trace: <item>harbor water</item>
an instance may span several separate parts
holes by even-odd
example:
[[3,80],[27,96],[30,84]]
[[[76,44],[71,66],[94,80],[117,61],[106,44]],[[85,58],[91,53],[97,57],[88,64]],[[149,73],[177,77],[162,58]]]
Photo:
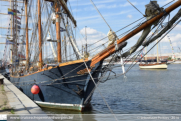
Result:
[[[126,75],[128,79],[124,79],[123,76],[110,80],[100,84],[94,93],[92,98],[91,105],[92,105],[90,110],[84,112],[68,111],[63,110],[47,109],[43,108],[44,111],[49,114],[80,114],[81,117],[85,117],[86,116],[81,114],[91,114],[89,120],[114,120],[114,116],[111,113],[105,102],[101,96],[103,96],[110,107],[110,108],[114,113],[118,120],[141,120],[137,117],[148,115],[149,117],[150,115],[157,116],[161,114],[165,116],[170,116],[169,118],[173,116],[177,119],[174,120],[181,120],[181,115],[176,116],[174,114],[181,114],[181,64],[170,64],[167,69],[139,69],[139,65],[135,65]],[[113,70],[116,74],[122,73],[122,69],[123,68],[119,67]],[[83,120],[84,118],[79,118],[76,120]],[[127,67],[131,65],[127,65]]]

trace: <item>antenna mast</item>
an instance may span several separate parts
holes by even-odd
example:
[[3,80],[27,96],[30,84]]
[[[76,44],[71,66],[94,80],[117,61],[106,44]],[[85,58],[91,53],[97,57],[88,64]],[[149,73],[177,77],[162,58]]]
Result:
[[86,27],[88,26],[85,26],[85,34],[86,46],[86,50],[85,51],[87,55],[87,38]]

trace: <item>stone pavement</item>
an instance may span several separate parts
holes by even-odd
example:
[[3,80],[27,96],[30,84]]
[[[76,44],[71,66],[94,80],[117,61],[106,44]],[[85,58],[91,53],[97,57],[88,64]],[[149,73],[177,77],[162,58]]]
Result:
[[4,88],[6,96],[7,97],[9,106],[14,109],[14,113],[17,114],[42,114],[46,115],[47,114],[43,111],[42,110],[39,106],[30,99],[15,86],[8,80],[2,75],[0,73],[0,78],[4,78]]

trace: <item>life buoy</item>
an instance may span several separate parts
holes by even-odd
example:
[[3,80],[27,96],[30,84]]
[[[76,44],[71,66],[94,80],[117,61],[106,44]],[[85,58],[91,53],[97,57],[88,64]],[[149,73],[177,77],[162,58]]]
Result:
[[38,94],[40,91],[40,89],[38,85],[33,85],[31,89],[31,93],[34,94]]

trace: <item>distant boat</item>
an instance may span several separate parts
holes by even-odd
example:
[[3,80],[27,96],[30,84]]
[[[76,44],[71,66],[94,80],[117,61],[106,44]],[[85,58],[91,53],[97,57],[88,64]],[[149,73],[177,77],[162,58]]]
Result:
[[[111,60],[115,56],[121,55],[119,56],[127,58],[135,52],[141,45],[142,41],[140,41],[132,48],[127,50],[125,53],[121,54],[122,49],[127,45],[126,41],[141,31],[145,31],[149,28],[156,22],[162,18],[165,18],[165,13],[169,13],[181,5],[181,0],[178,1],[163,11],[158,11],[153,2],[149,4],[160,13],[147,16],[148,20],[144,21],[140,20],[142,23],[132,30],[127,32],[122,38],[116,39],[113,32],[110,40],[117,39],[108,45],[107,41],[105,48],[102,43],[97,46],[97,41],[95,44],[96,48],[92,49],[94,51],[87,51],[87,47],[80,51],[76,43],[75,33],[73,33],[73,28],[77,26],[76,22],[67,5],[67,0],[59,0],[55,2],[55,0],[31,0],[28,2],[25,0],[22,10],[22,14],[25,9],[25,18],[23,22],[26,27],[23,32],[23,39],[18,38],[20,35],[21,23],[17,13],[18,10],[14,8],[18,3],[10,1],[11,9],[8,9],[8,14],[11,14],[11,24],[9,24],[11,31],[10,35],[14,38],[11,44],[10,53],[11,67],[9,74],[10,82],[12,83],[27,96],[41,107],[83,111],[90,106],[92,96],[98,84],[104,82],[98,76],[105,77],[106,73],[107,72],[111,71],[110,64],[106,67],[102,68],[103,61],[112,55]],[[51,45],[52,53],[48,54],[45,50],[49,51],[43,43],[49,42],[55,43]],[[34,21],[28,22],[29,15],[33,16]],[[29,25],[30,25],[32,33],[28,35]],[[153,40],[147,42],[144,47],[149,45]],[[175,22],[171,21],[167,29]],[[51,33],[52,37],[47,38],[48,33]],[[149,12],[150,8],[149,6],[145,9]],[[143,41],[146,36],[140,36]],[[54,62],[52,63],[46,62],[48,60]],[[124,64],[122,64],[122,68],[124,71]],[[42,24],[41,18],[45,21]],[[102,45],[103,49],[98,50]],[[54,59],[49,59],[50,57],[54,57]],[[64,26],[64,30],[60,29]],[[123,63],[122,58],[120,63]],[[33,8],[37,7],[37,9],[31,9]],[[164,32],[160,31],[162,35]],[[124,75],[126,72],[122,71]],[[41,10],[41,4],[43,8]],[[56,51],[52,50],[56,48]]]
[[[158,59],[158,44],[157,44],[157,59],[155,59],[156,60],[156,64],[155,61],[153,63],[151,62],[151,63],[148,63],[149,61],[146,61],[146,63],[143,64],[139,64],[140,69],[167,69],[167,62],[163,62],[161,61],[160,63]],[[146,57],[145,57],[146,58]],[[147,59],[146,59],[147,60]]]
[[155,63],[143,64],[139,64],[140,69],[167,69],[167,65],[166,62],[162,62],[164,63]]

